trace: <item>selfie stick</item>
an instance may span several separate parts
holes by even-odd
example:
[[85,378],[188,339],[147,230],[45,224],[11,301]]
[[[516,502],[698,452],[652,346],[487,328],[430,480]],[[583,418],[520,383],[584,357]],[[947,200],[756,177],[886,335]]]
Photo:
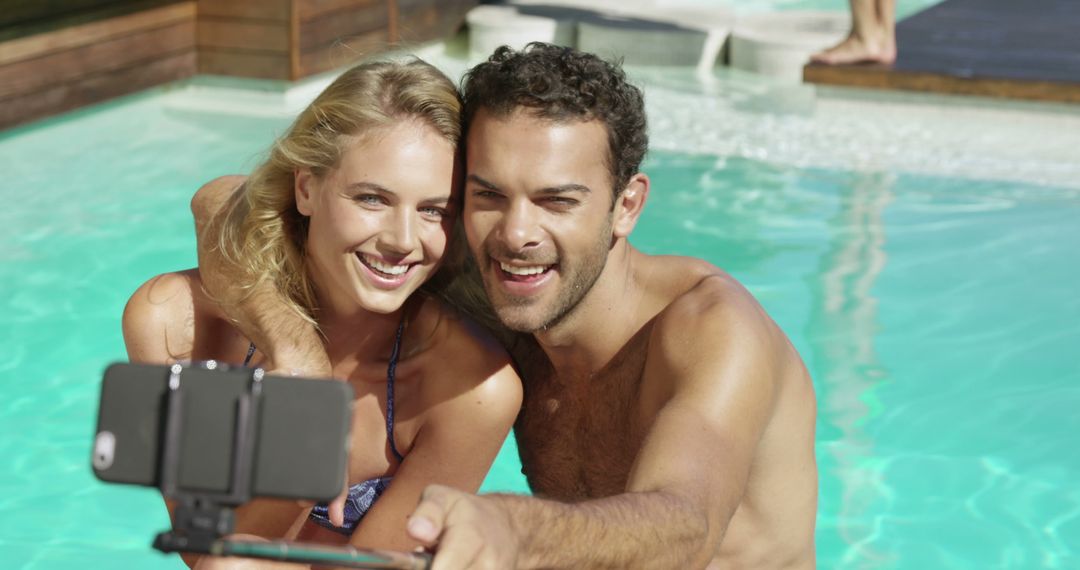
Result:
[[[253,369],[248,390],[239,398],[236,418],[232,475],[229,491],[225,493],[180,491],[178,481],[184,401],[181,379],[184,366],[177,363],[171,366],[166,396],[165,431],[160,463],[160,489],[163,495],[176,501],[173,528],[157,535],[153,543],[154,548],[165,553],[184,552],[225,556],[239,556],[264,559],[376,569],[427,570],[432,558],[426,554],[368,550],[351,547],[332,547],[282,541],[257,541],[224,539],[233,531],[235,522],[233,509],[252,499],[250,486],[257,414],[261,400],[263,368]],[[201,365],[209,369],[217,369],[217,362],[210,360]]]

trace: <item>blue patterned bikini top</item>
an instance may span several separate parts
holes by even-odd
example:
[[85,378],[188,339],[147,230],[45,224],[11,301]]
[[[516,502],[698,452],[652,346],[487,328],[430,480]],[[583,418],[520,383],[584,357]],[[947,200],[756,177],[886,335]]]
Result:
[[[367,512],[390,484],[392,475],[367,480],[350,486],[344,510],[344,524],[339,528],[328,519],[328,506],[324,503],[317,504],[311,509],[310,518],[319,525],[344,535],[351,535]],[[405,322],[404,318],[398,326],[387,370],[387,393],[386,426],[388,443],[393,454],[399,463],[405,459],[396,447],[393,435],[394,419],[394,386],[395,370],[399,357]],[[252,342],[244,362],[245,367],[249,363],[256,349]]]

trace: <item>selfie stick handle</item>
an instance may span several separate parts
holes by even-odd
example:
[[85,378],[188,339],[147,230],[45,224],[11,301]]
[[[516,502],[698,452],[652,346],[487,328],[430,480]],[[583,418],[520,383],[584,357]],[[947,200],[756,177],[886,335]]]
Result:
[[378,569],[401,570],[429,570],[432,559],[431,554],[400,552],[358,548],[350,545],[338,546],[314,545],[279,540],[273,541],[258,541],[225,539],[217,542],[210,554],[222,556],[234,556],[320,565],[327,565],[374,570]]

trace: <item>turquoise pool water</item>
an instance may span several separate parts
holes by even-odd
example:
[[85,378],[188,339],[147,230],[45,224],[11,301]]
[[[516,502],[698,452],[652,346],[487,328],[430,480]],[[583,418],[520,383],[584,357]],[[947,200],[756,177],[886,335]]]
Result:
[[[636,70],[648,93],[655,147],[645,166],[654,181],[653,196],[633,241],[645,251],[696,255],[724,267],[748,285],[793,340],[812,370],[819,396],[818,454],[821,480],[817,541],[820,568],[1080,568],[1080,459],[1074,439],[1080,431],[1080,252],[1080,174],[1075,157],[1080,110],[932,98],[890,99],[858,93],[783,86],[725,71],[704,79],[672,71]],[[180,568],[180,562],[149,550],[151,536],[169,523],[154,490],[102,485],[90,473],[89,453],[101,372],[107,362],[125,358],[118,321],[126,297],[150,275],[195,264],[187,202],[194,189],[213,176],[248,170],[297,104],[287,96],[196,84],[163,89],[0,136],[0,170],[5,176],[0,213],[0,371],[0,458],[0,565],[6,568]],[[506,447],[484,489],[524,490],[512,446]],[[453,72],[465,63],[442,61]]]

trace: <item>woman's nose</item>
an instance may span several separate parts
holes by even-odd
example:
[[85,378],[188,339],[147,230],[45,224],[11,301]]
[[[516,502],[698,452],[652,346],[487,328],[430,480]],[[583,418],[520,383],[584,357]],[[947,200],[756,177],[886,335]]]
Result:
[[389,227],[384,230],[382,243],[398,253],[406,254],[414,250],[417,245],[417,224],[416,215],[403,208],[398,215],[391,217]]

